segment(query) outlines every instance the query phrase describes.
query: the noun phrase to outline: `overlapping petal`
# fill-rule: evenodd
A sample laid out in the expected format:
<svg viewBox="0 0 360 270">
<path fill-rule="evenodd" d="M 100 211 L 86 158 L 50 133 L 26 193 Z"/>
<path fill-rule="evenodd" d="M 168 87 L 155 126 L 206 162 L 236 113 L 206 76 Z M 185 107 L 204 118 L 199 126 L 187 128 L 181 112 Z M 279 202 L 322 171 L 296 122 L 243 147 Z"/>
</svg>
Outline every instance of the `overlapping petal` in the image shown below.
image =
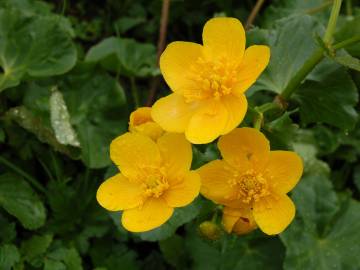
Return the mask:
<svg viewBox="0 0 360 270">
<path fill-rule="evenodd" d="M 195 62 L 202 54 L 202 45 L 190 42 L 186 42 L 176 41 L 178 42 L 173 42 L 168 45 L 162 54 L 160 58 L 160 68 L 163 76 L 165 80 L 170 87 L 173 92 L 180 94 L 187 90 L 195 88 L 196 90 L 196 86 L 191 78 L 192 76 L 190 68 Z"/>
<path fill-rule="evenodd" d="M 184 134 L 167 133 L 159 138 L 157 142 L 162 158 L 164 165 L 167 169 L 167 173 L 170 177 L 175 178 L 182 177 L 190 170 L 192 159 L 192 150 L 191 145 L 185 138 Z"/>
<path fill-rule="evenodd" d="M 227 122 L 221 134 L 222 135 L 229 133 L 231 131 L 239 125 L 242 121 L 247 111 L 248 104 L 245 95 L 239 95 L 237 96 L 233 95 L 229 95 L 222 98 L 222 102 L 228 113 Z"/>
<path fill-rule="evenodd" d="M 127 209 L 134 208 L 138 206 L 142 203 L 142 190 L 139 184 L 129 181 L 127 178 L 120 174 L 118 174 L 108 179 L 100 185 L 96 196 L 97 200 L 101 206 L 110 211 L 117 211 Z"/>
<path fill-rule="evenodd" d="M 285 194 L 293 189 L 300 179 L 303 171 L 303 163 L 300 157 L 296 153 L 288 151 L 271 151 L 268 165 L 266 170 L 266 174 L 272 187 L 275 192 Z"/>
<path fill-rule="evenodd" d="M 224 135 L 219 139 L 218 146 L 223 158 L 229 163 L 240 170 L 247 170 L 248 168 L 261 169 L 265 167 L 268 161 L 269 156 L 270 152 L 270 146 L 269 142 L 263 134 L 259 131 L 255 129 L 251 128 L 237 128 L 228 134 Z"/>
<path fill-rule="evenodd" d="M 143 232 L 151 230 L 163 224 L 170 218 L 173 213 L 174 209 L 168 206 L 164 199 L 160 198 L 150 198 L 141 206 L 133 209 L 125 210 L 122 215 L 122 224 L 126 230 L 133 232 Z"/>
<path fill-rule="evenodd" d="M 200 177 L 198 173 L 193 171 L 189 171 L 182 179 L 177 179 L 176 183 L 172 183 L 170 187 L 163 196 L 168 205 L 172 207 L 182 207 L 189 204 L 198 196 L 200 189 L 200 183 L 201 185 Z"/>
<path fill-rule="evenodd" d="M 257 228 L 254 218 L 251 212 L 250 208 L 234 208 L 226 207 L 223 209 L 223 213 L 222 222 L 225 230 L 229 233 L 233 232 L 239 235 L 245 234 L 250 232 Z"/>
<path fill-rule="evenodd" d="M 183 133 L 187 127 L 189 123 L 191 118 L 197 110 L 199 108 L 200 104 L 196 102 L 186 103 L 184 97 L 178 94 L 174 93 L 162 98 L 155 102 L 152 108 L 152 118 L 164 129 L 169 132 Z"/>
<path fill-rule="evenodd" d="M 268 64 L 270 59 L 270 47 L 263 45 L 253 45 L 246 49 L 244 56 L 240 65 L 238 69 L 239 69 L 238 78 L 238 82 L 234 88 L 234 94 L 240 95 L 244 93 L 257 79 L 264 70 Z"/>
<path fill-rule="evenodd" d="M 190 120 L 188 125 L 185 131 L 186 138 L 192 143 L 197 144 L 204 144 L 209 143 L 216 139 L 224 130 L 227 125 L 228 121 L 228 112 L 223 104 L 219 101 L 212 100 L 209 101 L 196 112 Z"/>
<path fill-rule="evenodd" d="M 122 173 L 127 177 L 132 178 L 136 178 L 139 173 L 145 167 L 159 167 L 161 163 L 161 159 L 160 152 L 156 143 L 146 136 L 138 133 L 126 133 L 120 136 L 113 140 L 110 146 L 110 156 L 113 161 L 120 169 Z"/>
<path fill-rule="evenodd" d="M 233 176 L 233 170 L 225 161 L 219 160 L 214 160 L 204 165 L 197 170 L 201 178 L 201 194 L 207 198 L 215 202 L 225 204 L 228 200 L 228 198 L 233 198 L 234 191 L 228 182 Z"/>
<path fill-rule="evenodd" d="M 282 195 L 274 193 L 254 203 L 253 214 L 256 222 L 260 229 L 265 233 L 269 235 L 279 234 L 290 224 L 293 219 L 295 215 L 295 207 L 291 199 L 286 195 Z"/>
</svg>

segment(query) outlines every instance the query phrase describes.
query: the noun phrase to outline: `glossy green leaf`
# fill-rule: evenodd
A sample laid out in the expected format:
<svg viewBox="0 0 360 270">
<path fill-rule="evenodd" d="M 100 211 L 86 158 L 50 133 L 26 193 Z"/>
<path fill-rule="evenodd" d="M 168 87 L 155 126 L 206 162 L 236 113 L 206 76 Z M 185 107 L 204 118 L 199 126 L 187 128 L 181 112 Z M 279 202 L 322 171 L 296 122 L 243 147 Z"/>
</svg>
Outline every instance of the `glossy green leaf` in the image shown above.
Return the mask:
<svg viewBox="0 0 360 270">
<path fill-rule="evenodd" d="M 292 197 L 298 208 L 297 218 L 281 236 L 281 238 L 287 249 L 285 261 L 284 265 L 285 269 L 357 269 L 360 264 L 359 254 L 360 250 L 358 243 L 360 239 L 358 232 L 360 229 L 360 203 L 351 199 L 347 199 L 340 201 L 333 190 L 331 184 L 327 178 L 319 175 L 309 175 L 301 180 L 293 193 Z"/>
<path fill-rule="evenodd" d="M 131 77 L 147 77 L 156 74 L 156 52 L 155 47 L 151 44 L 144 44 L 136 42 L 135 40 L 122 38 L 111 37 L 104 40 L 90 49 L 86 56 L 86 62 L 100 62 L 102 66 L 111 71 L 118 72 L 123 75 Z"/>
<path fill-rule="evenodd" d="M 0 245 L 0 269 L 5 270 L 12 270 L 16 263 L 20 261 L 20 255 L 18 250 L 16 246 L 11 244 L 7 244 L 3 245 Z"/>
<path fill-rule="evenodd" d="M 325 123 L 343 129 L 352 129 L 356 122 L 358 115 L 354 107 L 358 100 L 358 96 L 357 89 L 350 77 L 344 70 L 343 68 L 338 68 L 323 76 L 322 81 L 308 81 L 304 83 L 296 93 L 295 98 L 300 102 L 300 116 L 303 124 L 307 124 L 316 122 Z"/>
<path fill-rule="evenodd" d="M 335 56 L 333 59 L 338 63 L 346 67 L 360 72 L 360 60 L 357 58 L 353 57 L 349 55 L 344 55 L 340 56 Z"/>
<path fill-rule="evenodd" d="M 46 235 L 35 235 L 30 238 L 30 239 L 23 241 L 22 245 L 21 246 L 21 252 L 24 259 L 30 263 L 34 264 L 34 261 L 37 259 L 41 261 L 42 263 L 42 258 L 38 258 L 44 255 L 51 243 L 53 239 L 53 236 L 49 234 L 44 234 Z"/>
<path fill-rule="evenodd" d="M 47 16 L 33 16 L 15 9 L 0 9 L 0 62 L 3 72 L 0 76 L 0 91 L 10 87 L 18 85 L 24 76 L 27 75 L 34 77 L 42 77 L 62 74 L 70 70 L 75 64 L 77 56 L 76 50 L 69 36 L 58 24 L 59 20 L 55 17 Z"/>
<path fill-rule="evenodd" d="M 23 226 L 28 229 L 36 229 L 44 225 L 45 220 L 46 216 L 45 208 L 43 203 L 38 196 L 33 190 L 30 185 L 19 176 L 11 174 L 4 174 L 0 176 L 0 206 L 4 208 L 8 213 L 16 217 L 20 221 Z"/>
</svg>

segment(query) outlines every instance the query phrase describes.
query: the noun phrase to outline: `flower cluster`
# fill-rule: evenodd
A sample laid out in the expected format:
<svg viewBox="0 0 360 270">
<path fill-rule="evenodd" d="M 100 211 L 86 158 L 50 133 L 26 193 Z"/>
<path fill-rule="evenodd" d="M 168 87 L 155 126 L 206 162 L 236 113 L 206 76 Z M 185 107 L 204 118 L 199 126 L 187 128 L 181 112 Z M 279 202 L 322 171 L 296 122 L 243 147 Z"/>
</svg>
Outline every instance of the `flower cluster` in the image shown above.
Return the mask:
<svg viewBox="0 0 360 270">
<path fill-rule="evenodd" d="M 207 21 L 203 31 L 203 45 L 187 42 L 174 42 L 168 45 L 160 60 L 160 68 L 165 80 L 173 92 L 169 96 L 159 99 L 151 108 L 145 107 L 137 109 L 130 115 L 129 132 L 116 138 L 110 145 L 110 156 L 121 172 L 107 180 L 98 188 L 97 199 L 101 206 L 111 211 L 122 211 L 122 224 L 128 230 L 134 232 L 143 232 L 159 227 L 171 217 L 175 208 L 189 205 L 201 193 L 204 197 L 223 207 L 222 223 L 225 231 L 244 235 L 258 227 L 268 235 L 281 233 L 290 223 L 295 216 L 295 206 L 286 194 L 296 185 L 302 174 L 303 167 L 301 159 L 296 153 L 288 151 L 270 151 L 269 142 L 261 132 L 253 128 L 236 128 L 241 122 L 247 110 L 247 101 L 244 93 L 255 81 L 268 64 L 271 52 L 267 46 L 256 45 L 245 48 L 245 32 L 240 22 L 233 18 L 215 18 Z M 209 162 L 195 171 L 190 170 L 192 159 L 192 149 L 190 143 L 201 144 L 212 142 L 220 136 L 218 146 L 223 159 Z M 209 222 L 201 227 L 204 232 L 211 231 L 218 238 L 218 232 Z"/>
</svg>

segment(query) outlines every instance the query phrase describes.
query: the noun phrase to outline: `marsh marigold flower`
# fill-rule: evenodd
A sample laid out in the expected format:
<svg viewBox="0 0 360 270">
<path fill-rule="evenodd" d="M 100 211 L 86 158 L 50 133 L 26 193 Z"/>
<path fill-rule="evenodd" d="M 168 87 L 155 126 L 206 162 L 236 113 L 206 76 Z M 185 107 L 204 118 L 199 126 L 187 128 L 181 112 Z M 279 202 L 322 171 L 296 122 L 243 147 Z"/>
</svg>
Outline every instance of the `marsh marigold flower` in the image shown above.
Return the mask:
<svg viewBox="0 0 360 270">
<path fill-rule="evenodd" d="M 261 132 L 252 128 L 237 128 L 230 133 L 221 137 L 217 144 L 224 160 L 215 160 L 198 169 L 202 182 L 201 193 L 207 198 L 219 204 L 225 205 L 223 212 L 223 225 L 227 231 L 242 234 L 249 232 L 258 226 L 265 233 L 271 235 L 280 233 L 290 224 L 295 214 L 295 207 L 292 201 L 286 194 L 293 189 L 301 177 L 303 169 L 302 159 L 295 153 L 290 151 L 270 151 L 269 142 Z"/>
<path fill-rule="evenodd" d="M 209 143 L 221 135 L 228 133 L 240 124 L 247 110 L 247 101 L 244 93 L 255 81 L 268 64 L 270 56 L 269 46 L 255 45 L 248 47 L 245 51 L 245 31 L 240 21 L 234 18 L 213 18 L 206 23 L 203 30 L 203 45 L 180 41 L 170 43 L 160 57 L 160 68 L 163 76 L 173 93 L 157 101 L 153 106 L 152 117 L 163 129 L 170 132 L 185 133 L 187 139 L 191 142 L 197 144 Z"/>
<path fill-rule="evenodd" d="M 154 140 L 157 140 L 162 134 L 163 136 L 164 131 L 158 124 L 154 122 L 151 116 L 151 108 L 149 107 L 140 107 L 134 111 L 130 114 L 129 125 L 129 131 L 132 132 L 138 132 L 147 136 L 148 136 Z"/>
<path fill-rule="evenodd" d="M 163 224 L 172 216 L 174 208 L 185 206 L 193 201 L 198 195 L 200 188 L 200 178 L 197 172 L 190 170 L 192 158 L 192 151 L 191 146 L 182 134 L 174 134 L 168 133 L 160 137 L 156 142 L 144 135 L 139 133 L 127 133 L 113 140 L 110 146 L 110 155 L 112 160 L 119 168 L 121 172 L 102 183 L 97 192 L 97 199 L 100 205 L 108 210 L 113 211 L 123 210 L 122 217 L 122 224 L 128 230 L 134 232 L 141 232 L 153 229 Z"/>
</svg>

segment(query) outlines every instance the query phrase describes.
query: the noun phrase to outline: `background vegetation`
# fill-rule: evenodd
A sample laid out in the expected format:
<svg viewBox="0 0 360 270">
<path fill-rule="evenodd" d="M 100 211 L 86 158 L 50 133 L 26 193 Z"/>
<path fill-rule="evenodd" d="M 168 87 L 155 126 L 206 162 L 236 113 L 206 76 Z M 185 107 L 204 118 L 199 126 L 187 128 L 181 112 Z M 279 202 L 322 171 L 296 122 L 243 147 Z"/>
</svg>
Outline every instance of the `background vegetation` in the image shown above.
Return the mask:
<svg viewBox="0 0 360 270">
<path fill-rule="evenodd" d="M 360 83 L 359 65 L 360 43 L 335 51 L 322 41 L 333 1 L 311 0 L 265 1 L 247 33 L 247 44 L 267 44 L 271 46 L 271 62 L 259 81 L 247 92 L 251 108 L 243 125 L 251 125 L 254 118 L 258 117 L 256 106 L 269 102 L 282 92 L 311 55 L 320 48 L 328 55 L 306 76 L 306 81 L 296 88 L 296 92 L 283 103 L 286 111 L 272 110 L 265 114 L 262 129 L 271 141 L 272 149 L 293 149 L 304 157 L 305 175 L 291 195 L 297 206 L 297 215 L 290 227 L 278 237 L 268 237 L 258 231 L 242 237 L 222 234 L 215 242 L 199 232 L 199 224 L 212 218 L 217 211 L 215 206 L 200 198 L 188 207 L 176 211 L 172 219 L 160 228 L 147 233 L 129 234 L 119 224 L 120 213 L 108 213 L 96 203 L 95 194 L 99 184 L 118 170 L 109 161 L 109 144 L 112 139 L 126 131 L 129 113 L 137 106 L 151 103 L 154 90 L 156 96 L 166 95 L 170 90 L 158 76 L 160 72 L 156 65 L 158 34 L 160 25 L 162 0 L 112 0 L 72 1 L 0 0 L 0 269 L 75 269 L 148 269 L 325 269 L 360 269 L 360 140 L 360 128 L 358 94 Z M 200 42 L 203 24 L 212 16 L 233 16 L 245 23 L 256 1 L 207 0 L 201 1 L 173 0 L 170 5 L 166 42 L 178 40 Z M 357 1 L 344 1 L 334 37 L 334 44 L 360 35 L 360 9 Z M 219 156 L 215 144 L 194 147 L 194 169 Z"/>
</svg>

